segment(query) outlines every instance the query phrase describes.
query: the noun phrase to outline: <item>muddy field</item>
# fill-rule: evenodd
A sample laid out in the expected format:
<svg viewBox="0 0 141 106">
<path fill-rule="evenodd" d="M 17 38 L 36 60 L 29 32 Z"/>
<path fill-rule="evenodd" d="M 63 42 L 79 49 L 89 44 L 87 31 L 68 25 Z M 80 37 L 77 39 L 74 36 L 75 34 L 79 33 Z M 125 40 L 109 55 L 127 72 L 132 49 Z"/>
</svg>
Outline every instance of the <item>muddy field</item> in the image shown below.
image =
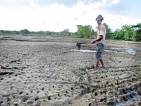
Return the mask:
<svg viewBox="0 0 141 106">
<path fill-rule="evenodd" d="M 32 37 L 0 35 L 0 106 L 141 106 L 141 43 L 120 41 L 107 41 L 103 55 L 103 57 L 106 68 L 104 69 L 99 68 L 97 71 L 90 71 L 90 69 L 94 67 L 96 61 L 95 56 L 95 45 L 82 45 L 81 50 L 77 50 L 76 46 L 76 42 L 83 42 L 91 40 L 78 39 L 74 38 L 48 37 Z"/>
</svg>

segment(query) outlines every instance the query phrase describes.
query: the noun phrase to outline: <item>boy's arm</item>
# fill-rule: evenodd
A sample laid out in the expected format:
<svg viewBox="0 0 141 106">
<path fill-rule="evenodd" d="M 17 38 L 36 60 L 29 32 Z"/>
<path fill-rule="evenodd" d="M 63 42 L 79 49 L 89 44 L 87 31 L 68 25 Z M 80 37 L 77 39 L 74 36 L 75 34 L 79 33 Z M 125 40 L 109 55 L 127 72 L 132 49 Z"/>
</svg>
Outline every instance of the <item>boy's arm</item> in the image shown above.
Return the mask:
<svg viewBox="0 0 141 106">
<path fill-rule="evenodd" d="M 101 36 L 97 39 L 91 42 L 91 44 L 93 44 L 97 42 L 97 41 L 101 41 L 103 39 L 103 35 L 99 35 Z"/>
</svg>

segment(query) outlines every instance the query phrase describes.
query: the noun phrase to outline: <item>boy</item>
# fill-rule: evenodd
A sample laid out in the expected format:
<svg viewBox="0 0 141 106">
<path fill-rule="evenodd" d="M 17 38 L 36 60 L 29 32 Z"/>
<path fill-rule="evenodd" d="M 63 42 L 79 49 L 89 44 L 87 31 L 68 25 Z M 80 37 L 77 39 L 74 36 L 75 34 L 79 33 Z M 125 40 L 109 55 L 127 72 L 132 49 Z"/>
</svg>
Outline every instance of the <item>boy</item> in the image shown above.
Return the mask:
<svg viewBox="0 0 141 106">
<path fill-rule="evenodd" d="M 98 25 L 97 28 L 97 39 L 91 42 L 91 44 L 96 44 L 96 58 L 97 60 L 96 65 L 94 69 L 95 70 L 97 70 L 99 67 L 99 61 L 101 63 L 102 67 L 100 68 L 105 68 L 102 58 L 102 53 L 104 49 L 105 41 L 106 33 L 106 29 L 104 25 L 103 26 L 102 22 L 104 18 L 103 19 L 102 15 L 98 15 L 96 19 Z"/>
</svg>

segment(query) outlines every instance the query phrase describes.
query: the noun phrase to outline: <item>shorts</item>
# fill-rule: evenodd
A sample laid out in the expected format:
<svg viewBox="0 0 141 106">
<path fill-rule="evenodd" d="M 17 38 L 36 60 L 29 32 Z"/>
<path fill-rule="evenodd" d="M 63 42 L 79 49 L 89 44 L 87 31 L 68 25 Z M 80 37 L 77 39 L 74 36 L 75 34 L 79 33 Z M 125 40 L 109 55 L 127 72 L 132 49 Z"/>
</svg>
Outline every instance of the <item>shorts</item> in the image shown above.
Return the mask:
<svg viewBox="0 0 141 106">
<path fill-rule="evenodd" d="M 102 43 L 98 43 L 96 47 L 96 59 L 98 60 L 102 59 L 102 55 L 104 48 L 104 44 Z"/>
</svg>

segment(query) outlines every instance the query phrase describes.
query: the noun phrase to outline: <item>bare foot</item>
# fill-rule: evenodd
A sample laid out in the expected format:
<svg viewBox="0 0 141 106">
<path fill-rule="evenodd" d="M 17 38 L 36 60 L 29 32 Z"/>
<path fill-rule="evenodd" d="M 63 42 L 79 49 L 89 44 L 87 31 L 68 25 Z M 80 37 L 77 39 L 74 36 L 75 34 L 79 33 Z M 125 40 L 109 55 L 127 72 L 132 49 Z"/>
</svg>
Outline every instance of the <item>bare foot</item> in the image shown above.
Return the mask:
<svg viewBox="0 0 141 106">
<path fill-rule="evenodd" d="M 99 68 L 97 67 L 93 68 L 95 69 L 90 69 L 90 71 L 95 71 Z"/>
<path fill-rule="evenodd" d="M 105 69 L 105 66 L 100 67 L 104 69 Z"/>
</svg>

